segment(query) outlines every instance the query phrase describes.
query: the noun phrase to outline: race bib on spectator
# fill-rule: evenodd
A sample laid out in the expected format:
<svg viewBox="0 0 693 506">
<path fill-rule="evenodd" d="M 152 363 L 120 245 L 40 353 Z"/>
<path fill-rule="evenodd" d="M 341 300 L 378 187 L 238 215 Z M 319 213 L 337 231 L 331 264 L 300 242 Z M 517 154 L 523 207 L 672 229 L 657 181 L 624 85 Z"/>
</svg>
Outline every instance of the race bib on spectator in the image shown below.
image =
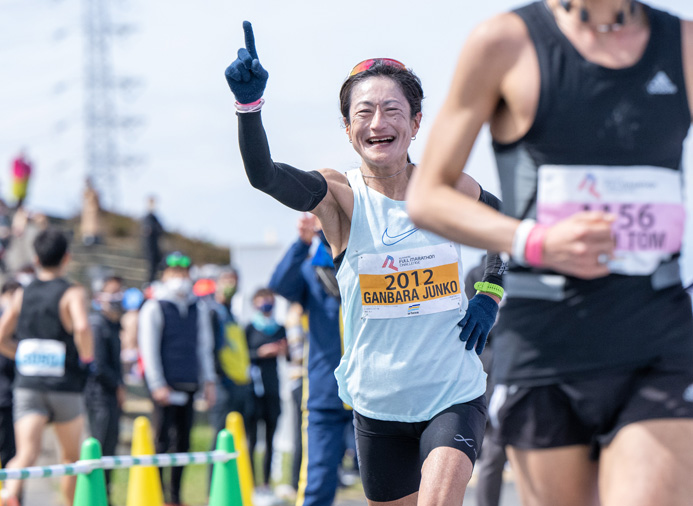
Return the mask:
<svg viewBox="0 0 693 506">
<path fill-rule="evenodd" d="M 365 254 L 358 257 L 358 272 L 362 299 L 363 317 L 379 319 L 407 317 L 441 312 L 461 308 L 462 298 L 458 267 L 458 253 L 452 242 L 439 245 L 424 247 L 385 254 Z"/>
<path fill-rule="evenodd" d="M 24 376 L 40 376 L 63 377 L 65 370 L 66 346 L 64 342 L 44 339 L 22 339 L 18 344 L 15 361 L 18 372 Z"/>
<path fill-rule="evenodd" d="M 618 216 L 612 228 L 616 244 L 615 257 L 609 264 L 610 272 L 631 275 L 650 275 L 665 260 L 680 251 L 684 234 L 685 216 L 681 176 L 679 172 L 668 169 L 648 166 L 628 167 L 582 166 L 542 166 L 539 170 L 537 209 L 538 222 L 549 226 L 580 211 L 589 210 L 605 211 Z"/>
</svg>

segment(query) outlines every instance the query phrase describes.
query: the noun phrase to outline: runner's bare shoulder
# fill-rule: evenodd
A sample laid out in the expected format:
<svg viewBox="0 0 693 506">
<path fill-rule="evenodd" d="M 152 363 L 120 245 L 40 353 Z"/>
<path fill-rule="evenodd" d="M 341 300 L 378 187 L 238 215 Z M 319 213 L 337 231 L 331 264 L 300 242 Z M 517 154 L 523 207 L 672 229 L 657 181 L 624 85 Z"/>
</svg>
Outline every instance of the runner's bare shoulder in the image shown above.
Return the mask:
<svg viewBox="0 0 693 506">
<path fill-rule="evenodd" d="M 485 20 L 474 28 L 469 37 L 470 40 L 477 40 L 491 49 L 500 50 L 502 49 L 509 50 L 519 44 L 530 41 L 529 34 L 526 25 L 519 15 L 513 12 L 505 12 Z"/>
</svg>

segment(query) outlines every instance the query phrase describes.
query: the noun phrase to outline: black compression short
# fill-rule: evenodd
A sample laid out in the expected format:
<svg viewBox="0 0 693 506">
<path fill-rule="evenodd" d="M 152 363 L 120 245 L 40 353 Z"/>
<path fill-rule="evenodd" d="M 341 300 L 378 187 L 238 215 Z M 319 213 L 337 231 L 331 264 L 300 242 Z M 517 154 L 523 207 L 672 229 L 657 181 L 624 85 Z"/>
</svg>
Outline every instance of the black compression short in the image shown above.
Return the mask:
<svg viewBox="0 0 693 506">
<path fill-rule="evenodd" d="M 664 361 L 659 361 L 653 365 L 629 371 L 607 373 L 583 380 L 565 381 L 559 384 L 536 386 L 496 385 L 489 406 L 489 417 L 494 428 L 492 436 L 497 443 L 523 449 L 543 449 L 577 445 L 589 445 L 592 450 L 592 458 L 597 458 L 601 447 L 608 445 L 622 428 L 629 424 L 654 419 L 693 418 L 693 370 L 687 368 L 671 367 Z"/>
<path fill-rule="evenodd" d="M 483 439 L 486 420 L 486 406 L 485 395 L 466 403 L 453 406 L 436 415 L 429 421 L 410 423 L 377 420 L 366 417 L 354 412 L 354 421 L 360 472 L 365 494 L 369 500 L 382 502 L 396 500 L 418 491 L 421 479 L 421 468 L 426 458 L 433 449 L 440 447 L 452 447 L 466 453 L 473 465 Z"/>
</svg>

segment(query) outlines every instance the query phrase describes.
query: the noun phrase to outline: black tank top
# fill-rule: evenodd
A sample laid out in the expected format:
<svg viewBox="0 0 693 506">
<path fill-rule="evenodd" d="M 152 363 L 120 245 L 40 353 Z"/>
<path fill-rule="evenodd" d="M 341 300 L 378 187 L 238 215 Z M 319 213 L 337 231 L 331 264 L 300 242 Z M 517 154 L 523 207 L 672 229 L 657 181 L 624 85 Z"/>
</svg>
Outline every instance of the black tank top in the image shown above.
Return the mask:
<svg viewBox="0 0 693 506">
<path fill-rule="evenodd" d="M 16 387 L 54 391 L 79 392 L 84 389 L 85 374 L 79 363 L 78 355 L 73 336 L 66 331 L 61 322 L 59 312 L 59 303 L 62 297 L 71 284 L 65 280 L 60 278 L 48 281 L 35 280 L 24 289 L 22 306 L 17 325 L 16 333 L 18 341 L 16 360 Z"/>
<path fill-rule="evenodd" d="M 535 120 L 527 134 L 513 144 L 493 143 L 501 182 L 504 213 L 521 219 L 537 217 L 537 195 L 540 167 L 558 166 L 560 178 L 580 174 L 571 191 L 597 191 L 594 178 L 617 170 L 636 171 L 645 166 L 654 167 L 672 180 L 680 178 L 682 149 L 691 121 L 684 78 L 680 19 L 666 13 L 643 5 L 652 32 L 642 57 L 631 68 L 609 69 L 585 60 L 559 29 L 552 13 L 544 1 L 530 4 L 515 11 L 525 23 L 537 53 L 540 72 L 540 95 Z M 496 371 L 500 382 L 523 384 L 551 383 L 565 378 L 582 377 L 600 371 L 643 366 L 667 353 L 675 355 L 689 368 L 693 362 L 693 325 L 690 302 L 679 284 L 655 291 L 649 275 L 626 275 L 622 273 L 591 281 L 565 277 L 565 299 L 559 302 L 534 298 L 507 297 L 495 332 L 496 349 L 501 350 L 496 358 Z M 633 183 L 626 172 L 620 187 Z M 510 267 L 514 273 L 527 271 L 515 265 Z M 529 273 L 547 274 L 551 272 L 530 269 Z M 671 256 L 675 261 L 679 251 L 671 251 Z"/>
</svg>

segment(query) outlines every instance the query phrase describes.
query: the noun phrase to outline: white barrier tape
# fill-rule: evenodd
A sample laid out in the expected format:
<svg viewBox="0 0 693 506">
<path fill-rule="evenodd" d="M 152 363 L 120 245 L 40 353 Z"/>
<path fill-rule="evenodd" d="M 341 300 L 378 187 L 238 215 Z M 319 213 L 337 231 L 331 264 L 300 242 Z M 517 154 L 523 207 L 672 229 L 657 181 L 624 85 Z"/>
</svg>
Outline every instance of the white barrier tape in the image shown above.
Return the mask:
<svg viewBox="0 0 693 506">
<path fill-rule="evenodd" d="M 160 467 L 181 466 L 191 464 L 209 464 L 217 462 L 226 462 L 239 456 L 237 452 L 230 453 L 220 450 L 214 451 L 134 456 L 110 456 L 92 460 L 80 460 L 73 464 L 31 467 L 16 469 L 0 469 L 0 481 L 15 479 L 21 480 L 34 478 L 57 477 L 69 475 L 87 474 L 96 469 L 123 469 L 138 466 L 151 466 Z"/>
</svg>

